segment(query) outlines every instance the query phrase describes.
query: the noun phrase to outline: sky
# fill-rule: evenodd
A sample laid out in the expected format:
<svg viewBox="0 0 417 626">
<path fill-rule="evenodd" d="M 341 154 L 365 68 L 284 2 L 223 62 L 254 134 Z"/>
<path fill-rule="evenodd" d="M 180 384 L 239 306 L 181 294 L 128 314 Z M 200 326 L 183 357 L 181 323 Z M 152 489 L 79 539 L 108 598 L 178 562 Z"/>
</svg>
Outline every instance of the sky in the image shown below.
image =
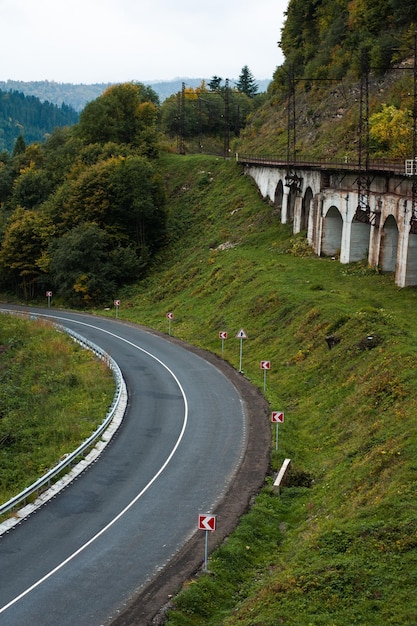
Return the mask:
<svg viewBox="0 0 417 626">
<path fill-rule="evenodd" d="M 283 55 L 278 45 L 288 0 L 73 0 L 0 0 L 0 18 L 3 53 L 0 68 L 0 80 L 49 81 L 90 84 L 112 82 L 173 80 L 177 77 L 238 79 L 243 66 L 247 65 L 256 80 L 271 79 L 276 67 L 283 63 Z"/>
</svg>

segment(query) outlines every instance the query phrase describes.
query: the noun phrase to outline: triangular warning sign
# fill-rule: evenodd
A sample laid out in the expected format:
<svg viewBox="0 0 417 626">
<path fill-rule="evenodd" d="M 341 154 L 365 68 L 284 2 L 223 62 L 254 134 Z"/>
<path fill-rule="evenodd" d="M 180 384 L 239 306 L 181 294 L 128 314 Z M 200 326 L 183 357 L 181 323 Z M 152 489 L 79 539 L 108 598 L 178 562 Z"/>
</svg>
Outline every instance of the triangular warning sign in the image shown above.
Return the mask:
<svg viewBox="0 0 417 626">
<path fill-rule="evenodd" d="M 245 339 L 247 338 L 247 336 L 243 328 L 237 333 L 236 338 Z"/>
</svg>

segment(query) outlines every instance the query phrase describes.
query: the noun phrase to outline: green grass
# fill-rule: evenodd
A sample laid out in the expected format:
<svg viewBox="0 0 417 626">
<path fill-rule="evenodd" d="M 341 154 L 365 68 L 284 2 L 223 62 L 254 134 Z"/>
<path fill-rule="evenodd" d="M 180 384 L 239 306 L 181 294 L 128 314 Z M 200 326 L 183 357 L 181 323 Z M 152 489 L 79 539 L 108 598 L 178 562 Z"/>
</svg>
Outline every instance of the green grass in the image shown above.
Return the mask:
<svg viewBox="0 0 417 626">
<path fill-rule="evenodd" d="M 0 314 L 0 501 L 5 502 L 33 482 L 48 469 L 57 463 L 63 455 L 71 452 L 92 433 L 105 416 L 112 401 L 115 387 L 111 372 L 88 351 L 84 350 L 72 341 L 65 333 L 59 332 L 49 324 L 40 320 L 36 321 Z"/>
<path fill-rule="evenodd" d="M 306 256 L 302 238 L 292 238 L 290 227 L 281 225 L 273 208 L 261 200 L 255 187 L 233 161 L 204 157 L 168 156 L 163 159 L 169 203 L 169 231 L 173 241 L 156 260 L 154 270 L 145 281 L 116 295 L 121 298 L 119 316 L 168 333 L 167 311 L 174 312 L 171 334 L 221 355 L 220 329 L 229 332 L 223 357 L 239 368 L 239 341 L 234 336 L 243 327 L 249 337 L 243 342 L 243 367 L 246 377 L 262 389 L 261 358 L 272 361 L 265 394 L 272 409 L 285 411 L 285 422 L 279 430 L 279 451 L 275 452 L 271 427 L 271 464 L 276 471 L 285 457 L 292 458 L 290 481 L 279 497 L 271 491 L 270 477 L 253 507 L 226 543 L 210 559 L 210 574 L 188 582 L 175 601 L 167 623 L 171 625 L 341 625 L 417 624 L 417 521 L 415 501 L 417 436 L 416 421 L 416 372 L 417 330 L 415 322 L 417 290 L 396 288 L 392 275 L 381 275 L 361 263 L 346 265 L 331 260 Z M 334 335 L 341 341 L 329 351 L 326 341 L 327 335 Z"/>
</svg>

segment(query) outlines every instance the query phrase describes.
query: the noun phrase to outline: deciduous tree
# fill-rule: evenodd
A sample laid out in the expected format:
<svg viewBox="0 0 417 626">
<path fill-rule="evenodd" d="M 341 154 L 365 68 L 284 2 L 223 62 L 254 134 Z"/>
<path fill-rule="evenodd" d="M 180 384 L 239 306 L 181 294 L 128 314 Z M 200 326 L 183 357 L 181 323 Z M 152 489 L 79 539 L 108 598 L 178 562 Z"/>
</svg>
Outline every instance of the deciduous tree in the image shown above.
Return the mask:
<svg viewBox="0 0 417 626">
<path fill-rule="evenodd" d="M 139 83 L 126 83 L 124 84 L 111 86 L 97 99 L 87 104 L 80 116 L 80 120 L 76 130 L 78 134 L 86 144 L 93 143 L 104 144 L 108 142 L 131 144 L 141 149 L 141 153 L 154 157 L 156 149 L 156 122 L 158 116 L 157 95 L 147 88 Z"/>
</svg>

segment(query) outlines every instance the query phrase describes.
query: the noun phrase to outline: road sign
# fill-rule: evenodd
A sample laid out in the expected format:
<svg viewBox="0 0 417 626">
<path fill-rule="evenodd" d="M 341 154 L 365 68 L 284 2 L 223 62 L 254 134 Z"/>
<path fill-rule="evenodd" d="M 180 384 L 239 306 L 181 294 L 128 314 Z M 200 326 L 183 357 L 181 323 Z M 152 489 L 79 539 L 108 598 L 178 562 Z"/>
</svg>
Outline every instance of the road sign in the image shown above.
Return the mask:
<svg viewBox="0 0 417 626">
<path fill-rule="evenodd" d="M 199 514 L 198 517 L 198 529 L 200 530 L 211 531 L 215 531 L 216 527 L 216 515 L 210 514 Z"/>
<path fill-rule="evenodd" d="M 271 422 L 276 423 L 284 423 L 284 413 L 282 412 L 277 411 L 273 411 L 271 415 Z"/>
<path fill-rule="evenodd" d="M 236 338 L 240 338 L 240 351 L 239 368 L 239 372 L 243 372 L 242 368 L 242 364 L 243 344 L 243 339 L 247 339 L 247 336 L 243 328 L 237 333 Z"/>
<path fill-rule="evenodd" d="M 270 370 L 271 366 L 271 365 L 270 361 L 267 361 L 263 360 L 261 361 L 260 362 L 260 368 L 263 370 Z"/>
<path fill-rule="evenodd" d="M 46 297 L 52 297 L 52 291 L 46 291 Z"/>
<path fill-rule="evenodd" d="M 114 304 L 116 307 L 120 306 L 121 301 L 119 300 L 114 300 Z"/>
<path fill-rule="evenodd" d="M 223 331 L 220 331 L 219 334 L 219 338 L 222 339 L 227 339 L 227 332 Z"/>
<path fill-rule="evenodd" d="M 171 320 L 174 319 L 174 316 L 172 312 L 168 312 L 166 315 L 167 319 Z"/>
</svg>

